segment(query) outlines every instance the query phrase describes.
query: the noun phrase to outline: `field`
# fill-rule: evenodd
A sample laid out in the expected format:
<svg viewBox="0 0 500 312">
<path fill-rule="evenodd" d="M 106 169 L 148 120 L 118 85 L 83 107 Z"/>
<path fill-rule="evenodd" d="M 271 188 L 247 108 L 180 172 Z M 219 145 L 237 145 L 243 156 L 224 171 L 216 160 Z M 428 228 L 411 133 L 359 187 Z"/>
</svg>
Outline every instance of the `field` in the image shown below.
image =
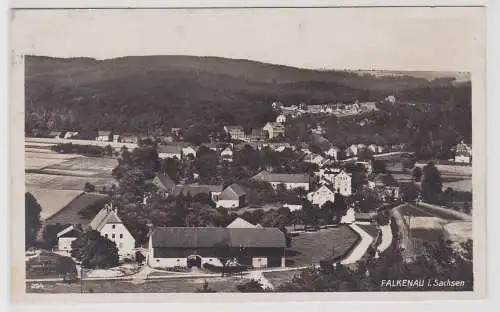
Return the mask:
<svg viewBox="0 0 500 312">
<path fill-rule="evenodd" d="M 359 238 L 357 234 L 349 226 L 342 226 L 337 228 L 327 229 L 320 230 L 316 232 L 306 232 L 292 238 L 292 246 L 286 251 L 287 266 L 300 266 L 314 264 L 318 264 L 320 260 L 330 256 L 340 256 L 345 254 L 352 246 L 358 242 Z"/>
<path fill-rule="evenodd" d="M 116 167 L 118 163 L 116 159 L 110 158 L 88 157 L 78 157 L 61 162 L 50 166 L 44 169 L 48 170 L 47 169 L 58 174 L 67 174 L 89 176 L 97 176 L 95 175 L 104 176 L 109 176 L 112 170 Z"/>
<path fill-rule="evenodd" d="M 25 183 L 28 188 L 34 187 L 38 188 L 58 190 L 83 190 L 85 183 L 89 182 L 95 185 L 98 189 L 104 186 L 109 186 L 117 183 L 115 179 L 110 177 L 110 178 L 83 177 L 73 176 L 68 176 L 51 174 L 25 173 Z"/>
<path fill-rule="evenodd" d="M 449 187 L 454 190 L 461 191 L 468 191 L 472 192 L 472 166 L 464 165 L 440 164 L 436 164 L 436 167 L 439 171 L 441 175 L 443 183 L 443 190 Z M 427 162 L 420 162 L 415 165 L 421 167 L 425 166 Z"/>
<path fill-rule="evenodd" d="M 238 277 L 229 277 L 222 278 L 218 277 L 196 278 L 178 277 L 180 278 L 170 278 L 162 280 L 149 280 L 145 281 L 127 280 L 88 280 L 83 282 L 83 292 L 88 293 L 193 293 L 202 286 L 205 280 L 208 282 L 209 288 L 216 290 L 218 292 L 237 292 L 236 286 L 249 280 Z M 35 283 L 26 283 L 26 289 L 28 293 L 80 293 L 82 290 L 79 282 L 71 284 L 60 282 L 37 282 Z"/>
</svg>

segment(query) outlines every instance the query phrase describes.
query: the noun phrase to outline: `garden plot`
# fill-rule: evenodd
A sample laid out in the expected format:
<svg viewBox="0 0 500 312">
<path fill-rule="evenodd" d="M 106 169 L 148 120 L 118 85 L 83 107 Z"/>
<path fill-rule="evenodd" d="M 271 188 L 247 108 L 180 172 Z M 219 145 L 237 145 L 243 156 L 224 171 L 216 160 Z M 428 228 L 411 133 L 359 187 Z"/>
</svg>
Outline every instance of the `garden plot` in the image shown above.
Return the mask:
<svg viewBox="0 0 500 312">
<path fill-rule="evenodd" d="M 68 176 L 47 174 L 33 173 L 26 173 L 25 176 L 25 182 L 27 187 L 35 187 L 47 189 L 60 190 L 83 190 L 86 183 L 88 182 L 96 186 L 98 189 L 104 186 L 109 187 L 114 184 L 117 184 L 116 179 L 109 177 L 110 178 L 88 177 Z"/>
<path fill-rule="evenodd" d="M 118 163 L 116 159 L 111 158 L 89 157 L 78 157 L 56 164 L 50 166 L 45 168 L 45 170 L 51 173 L 57 174 L 80 175 L 84 176 L 97 175 L 111 175 L 112 170 L 116 167 Z"/>
</svg>

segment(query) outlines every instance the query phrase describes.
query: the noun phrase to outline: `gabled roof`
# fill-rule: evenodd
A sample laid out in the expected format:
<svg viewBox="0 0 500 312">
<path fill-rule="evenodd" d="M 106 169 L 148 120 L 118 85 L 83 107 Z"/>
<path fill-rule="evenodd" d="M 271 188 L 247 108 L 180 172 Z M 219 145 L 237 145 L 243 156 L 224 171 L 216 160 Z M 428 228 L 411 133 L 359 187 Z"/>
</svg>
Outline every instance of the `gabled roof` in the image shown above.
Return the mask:
<svg viewBox="0 0 500 312">
<path fill-rule="evenodd" d="M 245 220 L 239 217 L 238 217 L 230 223 L 226 228 L 256 228 L 256 226 Z"/>
<path fill-rule="evenodd" d="M 82 193 L 71 201 L 64 207 L 56 213 L 50 217 L 46 219 L 45 223 L 51 225 L 59 224 L 64 225 L 80 224 L 82 227 L 86 227 L 89 223 L 90 219 L 83 216 L 80 212 L 90 207 L 104 207 L 105 203 L 109 202 L 110 197 L 107 195 L 96 193 Z"/>
<path fill-rule="evenodd" d="M 309 176 L 306 174 L 286 174 L 274 173 L 270 173 L 266 171 L 263 171 L 253 177 L 252 178 L 252 179 L 264 181 L 268 182 L 283 183 L 309 183 Z"/>
<path fill-rule="evenodd" d="M 223 190 L 223 185 L 212 185 L 194 184 L 191 184 L 187 185 L 177 185 L 172 192 L 174 196 L 178 196 L 182 193 L 186 197 L 189 193 L 192 197 L 198 194 L 208 194 L 211 192 L 222 192 Z"/>
<path fill-rule="evenodd" d="M 94 218 L 89 224 L 89 228 L 99 231 L 107 224 L 121 224 L 122 222 L 120 218 L 118 216 L 115 210 L 108 208 L 103 208 Z"/>
<path fill-rule="evenodd" d="M 221 194 L 220 199 L 223 200 L 229 200 L 238 199 L 242 196 L 246 194 L 246 193 L 241 186 L 235 183 L 226 188 Z"/>
<path fill-rule="evenodd" d="M 73 225 L 71 225 L 69 226 L 58 233 L 57 234 L 57 238 L 64 237 L 76 237 L 80 234 L 82 233 L 81 230 Z"/>
<path fill-rule="evenodd" d="M 161 182 L 162 186 L 166 189 L 171 189 L 175 187 L 175 182 L 170 178 L 168 174 L 156 174 L 156 178 Z"/>
<path fill-rule="evenodd" d="M 206 227 L 162 227 L 154 230 L 151 236 L 153 248 L 163 247 L 172 248 L 214 248 L 226 246 L 233 247 L 239 247 L 243 246 L 248 247 L 273 248 L 286 248 L 285 234 L 276 228 L 228 228 Z"/>
<path fill-rule="evenodd" d="M 109 136 L 111 133 L 111 131 L 103 130 L 99 130 L 98 132 L 98 136 Z"/>
<path fill-rule="evenodd" d="M 158 153 L 177 154 L 181 154 L 182 152 L 182 147 L 178 145 L 158 145 Z"/>
</svg>

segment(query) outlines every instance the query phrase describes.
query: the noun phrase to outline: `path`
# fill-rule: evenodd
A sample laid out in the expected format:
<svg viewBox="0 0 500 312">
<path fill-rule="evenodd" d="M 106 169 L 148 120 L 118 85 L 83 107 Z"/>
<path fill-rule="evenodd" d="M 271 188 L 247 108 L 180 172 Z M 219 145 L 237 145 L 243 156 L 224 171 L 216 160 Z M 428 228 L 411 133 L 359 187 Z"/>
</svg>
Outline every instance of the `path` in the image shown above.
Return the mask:
<svg viewBox="0 0 500 312">
<path fill-rule="evenodd" d="M 361 236 L 361 240 L 358 244 L 345 259 L 341 261 L 341 264 L 349 264 L 354 263 L 360 260 L 365 254 L 367 250 L 371 244 L 373 240 L 373 238 L 366 232 L 360 228 L 360 227 L 353 223 L 349 226 Z"/>
<path fill-rule="evenodd" d="M 377 249 L 380 254 L 384 251 L 391 245 L 393 238 L 391 227 L 392 219 L 391 219 L 388 225 L 384 225 L 380 227 L 382 235 L 381 243 L 379 245 Z"/>
</svg>

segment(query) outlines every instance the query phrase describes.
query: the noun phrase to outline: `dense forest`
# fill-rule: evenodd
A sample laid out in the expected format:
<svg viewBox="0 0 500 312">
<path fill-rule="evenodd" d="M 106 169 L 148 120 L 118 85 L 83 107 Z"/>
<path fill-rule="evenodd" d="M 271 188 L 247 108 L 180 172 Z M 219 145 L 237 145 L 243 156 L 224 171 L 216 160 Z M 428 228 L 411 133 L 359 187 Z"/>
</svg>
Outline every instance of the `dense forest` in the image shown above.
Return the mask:
<svg viewBox="0 0 500 312">
<path fill-rule="evenodd" d="M 454 132 L 456 137 L 470 138 L 471 122 L 470 83 L 456 82 L 451 78 L 439 78 L 432 80 L 407 76 L 379 76 L 341 71 L 316 71 L 250 61 L 208 57 L 172 56 L 156 56 L 128 57 L 106 60 L 96 60 L 88 58 L 63 59 L 35 56 L 26 56 L 26 87 L 25 91 L 26 111 L 25 125 L 27 133 L 56 129 L 78 131 L 84 136 L 93 137 L 96 130 L 101 129 L 147 134 L 167 132 L 171 127 L 181 127 L 185 132 L 204 133 L 206 141 L 210 133 L 221 132 L 224 124 L 239 124 L 247 128 L 260 127 L 277 116 L 270 104 L 277 99 L 286 105 L 302 103 L 315 104 L 328 102 L 381 101 L 389 95 L 396 95 L 401 105 L 383 106 L 381 112 L 372 114 L 375 124 L 363 128 L 358 126 L 356 118 L 330 119 L 327 125 L 334 141 L 347 132 L 354 137 L 363 133 L 377 134 L 392 141 L 408 140 L 416 133 L 423 139 L 431 135 L 447 135 L 445 131 Z M 408 102 L 417 103 L 409 107 Z"/>
</svg>

